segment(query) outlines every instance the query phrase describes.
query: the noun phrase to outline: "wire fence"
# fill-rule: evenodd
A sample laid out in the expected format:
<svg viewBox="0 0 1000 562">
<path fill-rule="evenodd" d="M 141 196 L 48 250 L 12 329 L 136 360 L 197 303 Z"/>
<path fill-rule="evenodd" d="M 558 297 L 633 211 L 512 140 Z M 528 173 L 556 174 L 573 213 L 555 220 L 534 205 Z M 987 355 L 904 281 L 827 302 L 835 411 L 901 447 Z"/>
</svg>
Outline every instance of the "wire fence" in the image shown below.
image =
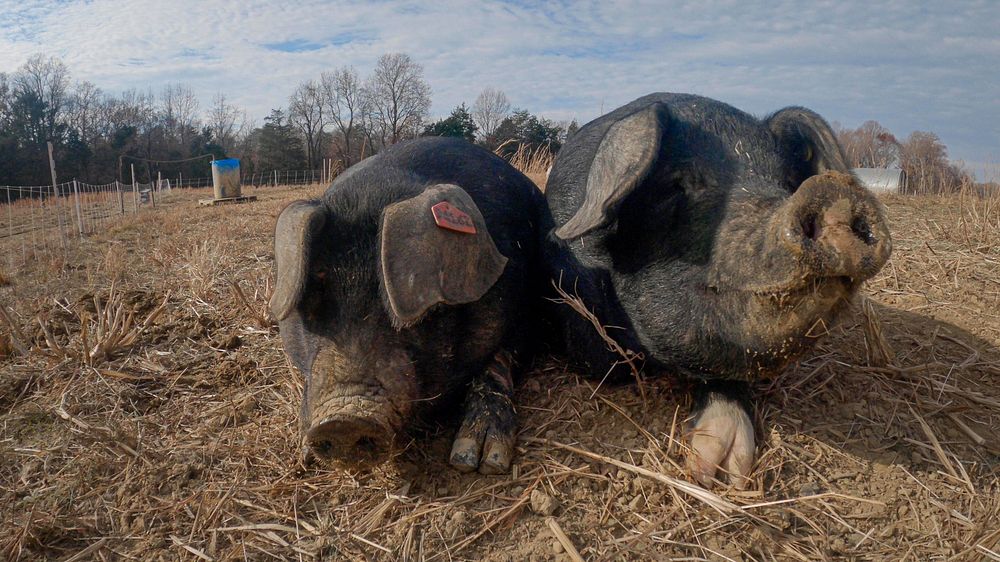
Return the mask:
<svg viewBox="0 0 1000 562">
<path fill-rule="evenodd" d="M 62 183 L 55 186 L 0 186 L 0 251 L 8 272 L 13 272 L 33 260 L 58 252 L 67 252 L 73 243 L 89 235 L 105 231 L 124 218 L 156 207 L 166 195 L 176 188 L 204 188 L 212 186 L 212 178 L 179 178 L 163 179 L 147 183 L 124 183 L 116 181 L 108 184 L 98 185 L 75 181 Z M 303 186 L 326 181 L 326 175 L 320 170 L 278 171 L 243 175 L 241 181 L 244 187 L 258 188 L 283 185 Z"/>
<path fill-rule="evenodd" d="M 318 169 L 314 170 L 277 170 L 264 172 L 248 173 L 241 172 L 241 185 L 259 187 L 286 185 L 309 185 L 328 181 L 327 176 L 331 176 L 337 169 L 327 170 Z M 188 178 L 179 175 L 175 178 L 170 178 L 171 184 L 175 187 L 194 188 L 212 187 L 212 177 Z"/>
</svg>

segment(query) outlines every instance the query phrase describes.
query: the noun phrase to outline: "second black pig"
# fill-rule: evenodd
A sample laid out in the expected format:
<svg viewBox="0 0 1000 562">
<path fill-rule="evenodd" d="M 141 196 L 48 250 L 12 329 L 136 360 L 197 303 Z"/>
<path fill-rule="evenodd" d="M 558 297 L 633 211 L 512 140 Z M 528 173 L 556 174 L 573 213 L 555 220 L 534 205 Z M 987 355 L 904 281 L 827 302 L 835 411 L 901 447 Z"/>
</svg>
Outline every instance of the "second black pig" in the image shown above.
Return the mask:
<svg viewBox="0 0 1000 562">
<path fill-rule="evenodd" d="M 449 462 L 460 471 L 507 472 L 512 457 L 516 424 L 510 369 L 525 345 L 524 321 L 537 264 L 539 214 L 545 205 L 538 190 L 528 179 L 494 154 L 459 139 L 426 138 L 399 144 L 352 167 L 336 179 L 320 200 L 296 201 L 282 211 L 275 226 L 276 288 L 271 304 L 287 354 L 306 379 L 301 424 L 306 453 L 350 465 L 371 464 L 384 460 L 395 440 L 416 418 L 464 400 L 464 419 L 453 446 Z"/>
<path fill-rule="evenodd" d="M 889 257 L 891 241 L 880 203 L 853 178 L 829 125 L 815 113 L 803 108 L 787 108 L 761 120 L 718 101 L 692 95 L 662 93 L 645 96 L 585 125 L 562 147 L 548 180 L 546 195 L 556 225 L 544 248 L 551 275 L 566 291 L 577 294 L 621 347 L 644 355 L 647 367 L 686 372 L 703 382 L 698 386 L 689 469 L 699 481 L 709 483 L 720 467 L 742 486 L 754 459 L 754 432 L 747 406 L 745 381 L 759 374 L 777 371 L 813 344 L 865 280 L 876 274 Z M 568 349 L 597 377 L 625 368 L 588 321 L 566 306 L 558 308 Z"/>
</svg>

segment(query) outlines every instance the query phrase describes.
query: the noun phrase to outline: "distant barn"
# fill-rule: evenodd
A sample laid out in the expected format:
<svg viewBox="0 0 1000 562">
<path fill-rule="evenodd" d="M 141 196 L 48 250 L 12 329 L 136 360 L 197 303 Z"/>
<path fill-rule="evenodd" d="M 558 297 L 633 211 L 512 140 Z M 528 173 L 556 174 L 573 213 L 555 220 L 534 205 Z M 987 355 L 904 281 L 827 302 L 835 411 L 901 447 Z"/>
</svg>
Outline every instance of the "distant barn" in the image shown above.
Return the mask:
<svg viewBox="0 0 1000 562">
<path fill-rule="evenodd" d="M 905 186 L 905 175 L 903 171 L 899 169 L 861 168 L 854 168 L 852 171 L 861 181 L 864 186 L 871 191 L 877 193 L 903 193 Z"/>
</svg>

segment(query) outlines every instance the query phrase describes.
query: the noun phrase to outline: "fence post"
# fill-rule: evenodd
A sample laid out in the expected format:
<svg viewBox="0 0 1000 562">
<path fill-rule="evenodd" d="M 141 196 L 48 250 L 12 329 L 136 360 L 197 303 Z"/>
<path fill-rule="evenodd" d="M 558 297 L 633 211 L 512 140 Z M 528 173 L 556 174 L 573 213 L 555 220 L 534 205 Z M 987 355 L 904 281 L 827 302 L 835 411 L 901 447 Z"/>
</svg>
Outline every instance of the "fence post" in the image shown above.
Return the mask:
<svg viewBox="0 0 1000 562">
<path fill-rule="evenodd" d="M 8 211 L 9 235 L 11 240 L 13 241 L 14 232 L 13 231 L 13 221 L 12 214 L 11 197 L 10 193 L 11 189 L 9 186 L 5 188 L 7 201 Z"/>
<path fill-rule="evenodd" d="M 134 164 L 131 164 L 132 185 L 133 201 L 134 213 L 138 213 L 138 195 L 137 188 L 136 179 L 134 171 Z"/>
<path fill-rule="evenodd" d="M 57 178 L 53 153 L 53 145 L 51 141 L 47 141 L 47 145 L 53 189 L 53 193 L 55 197 L 55 207 L 60 234 L 61 242 L 64 248 L 66 248 L 66 234 L 61 214 L 60 193 L 57 183 Z"/>
<path fill-rule="evenodd" d="M 278 172 L 276 169 L 274 172 L 274 184 L 276 188 L 278 184 Z"/>
<path fill-rule="evenodd" d="M 75 204 L 78 226 L 79 233 L 82 238 L 84 233 L 84 229 L 82 221 L 82 217 L 79 193 L 78 183 L 75 178 L 73 181 L 73 188 L 74 192 Z"/>
</svg>

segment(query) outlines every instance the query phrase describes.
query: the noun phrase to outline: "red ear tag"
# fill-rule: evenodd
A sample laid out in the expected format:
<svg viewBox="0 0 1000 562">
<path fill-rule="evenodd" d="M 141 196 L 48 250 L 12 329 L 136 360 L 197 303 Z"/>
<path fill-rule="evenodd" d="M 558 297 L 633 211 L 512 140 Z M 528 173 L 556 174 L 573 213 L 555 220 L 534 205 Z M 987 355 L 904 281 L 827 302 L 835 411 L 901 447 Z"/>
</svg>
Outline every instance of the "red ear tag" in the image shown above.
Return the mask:
<svg viewBox="0 0 1000 562">
<path fill-rule="evenodd" d="M 471 217 L 467 213 L 445 201 L 442 201 L 430 207 L 435 220 L 436 225 L 441 228 L 458 232 L 470 234 L 474 234 L 477 232 Z"/>
</svg>

